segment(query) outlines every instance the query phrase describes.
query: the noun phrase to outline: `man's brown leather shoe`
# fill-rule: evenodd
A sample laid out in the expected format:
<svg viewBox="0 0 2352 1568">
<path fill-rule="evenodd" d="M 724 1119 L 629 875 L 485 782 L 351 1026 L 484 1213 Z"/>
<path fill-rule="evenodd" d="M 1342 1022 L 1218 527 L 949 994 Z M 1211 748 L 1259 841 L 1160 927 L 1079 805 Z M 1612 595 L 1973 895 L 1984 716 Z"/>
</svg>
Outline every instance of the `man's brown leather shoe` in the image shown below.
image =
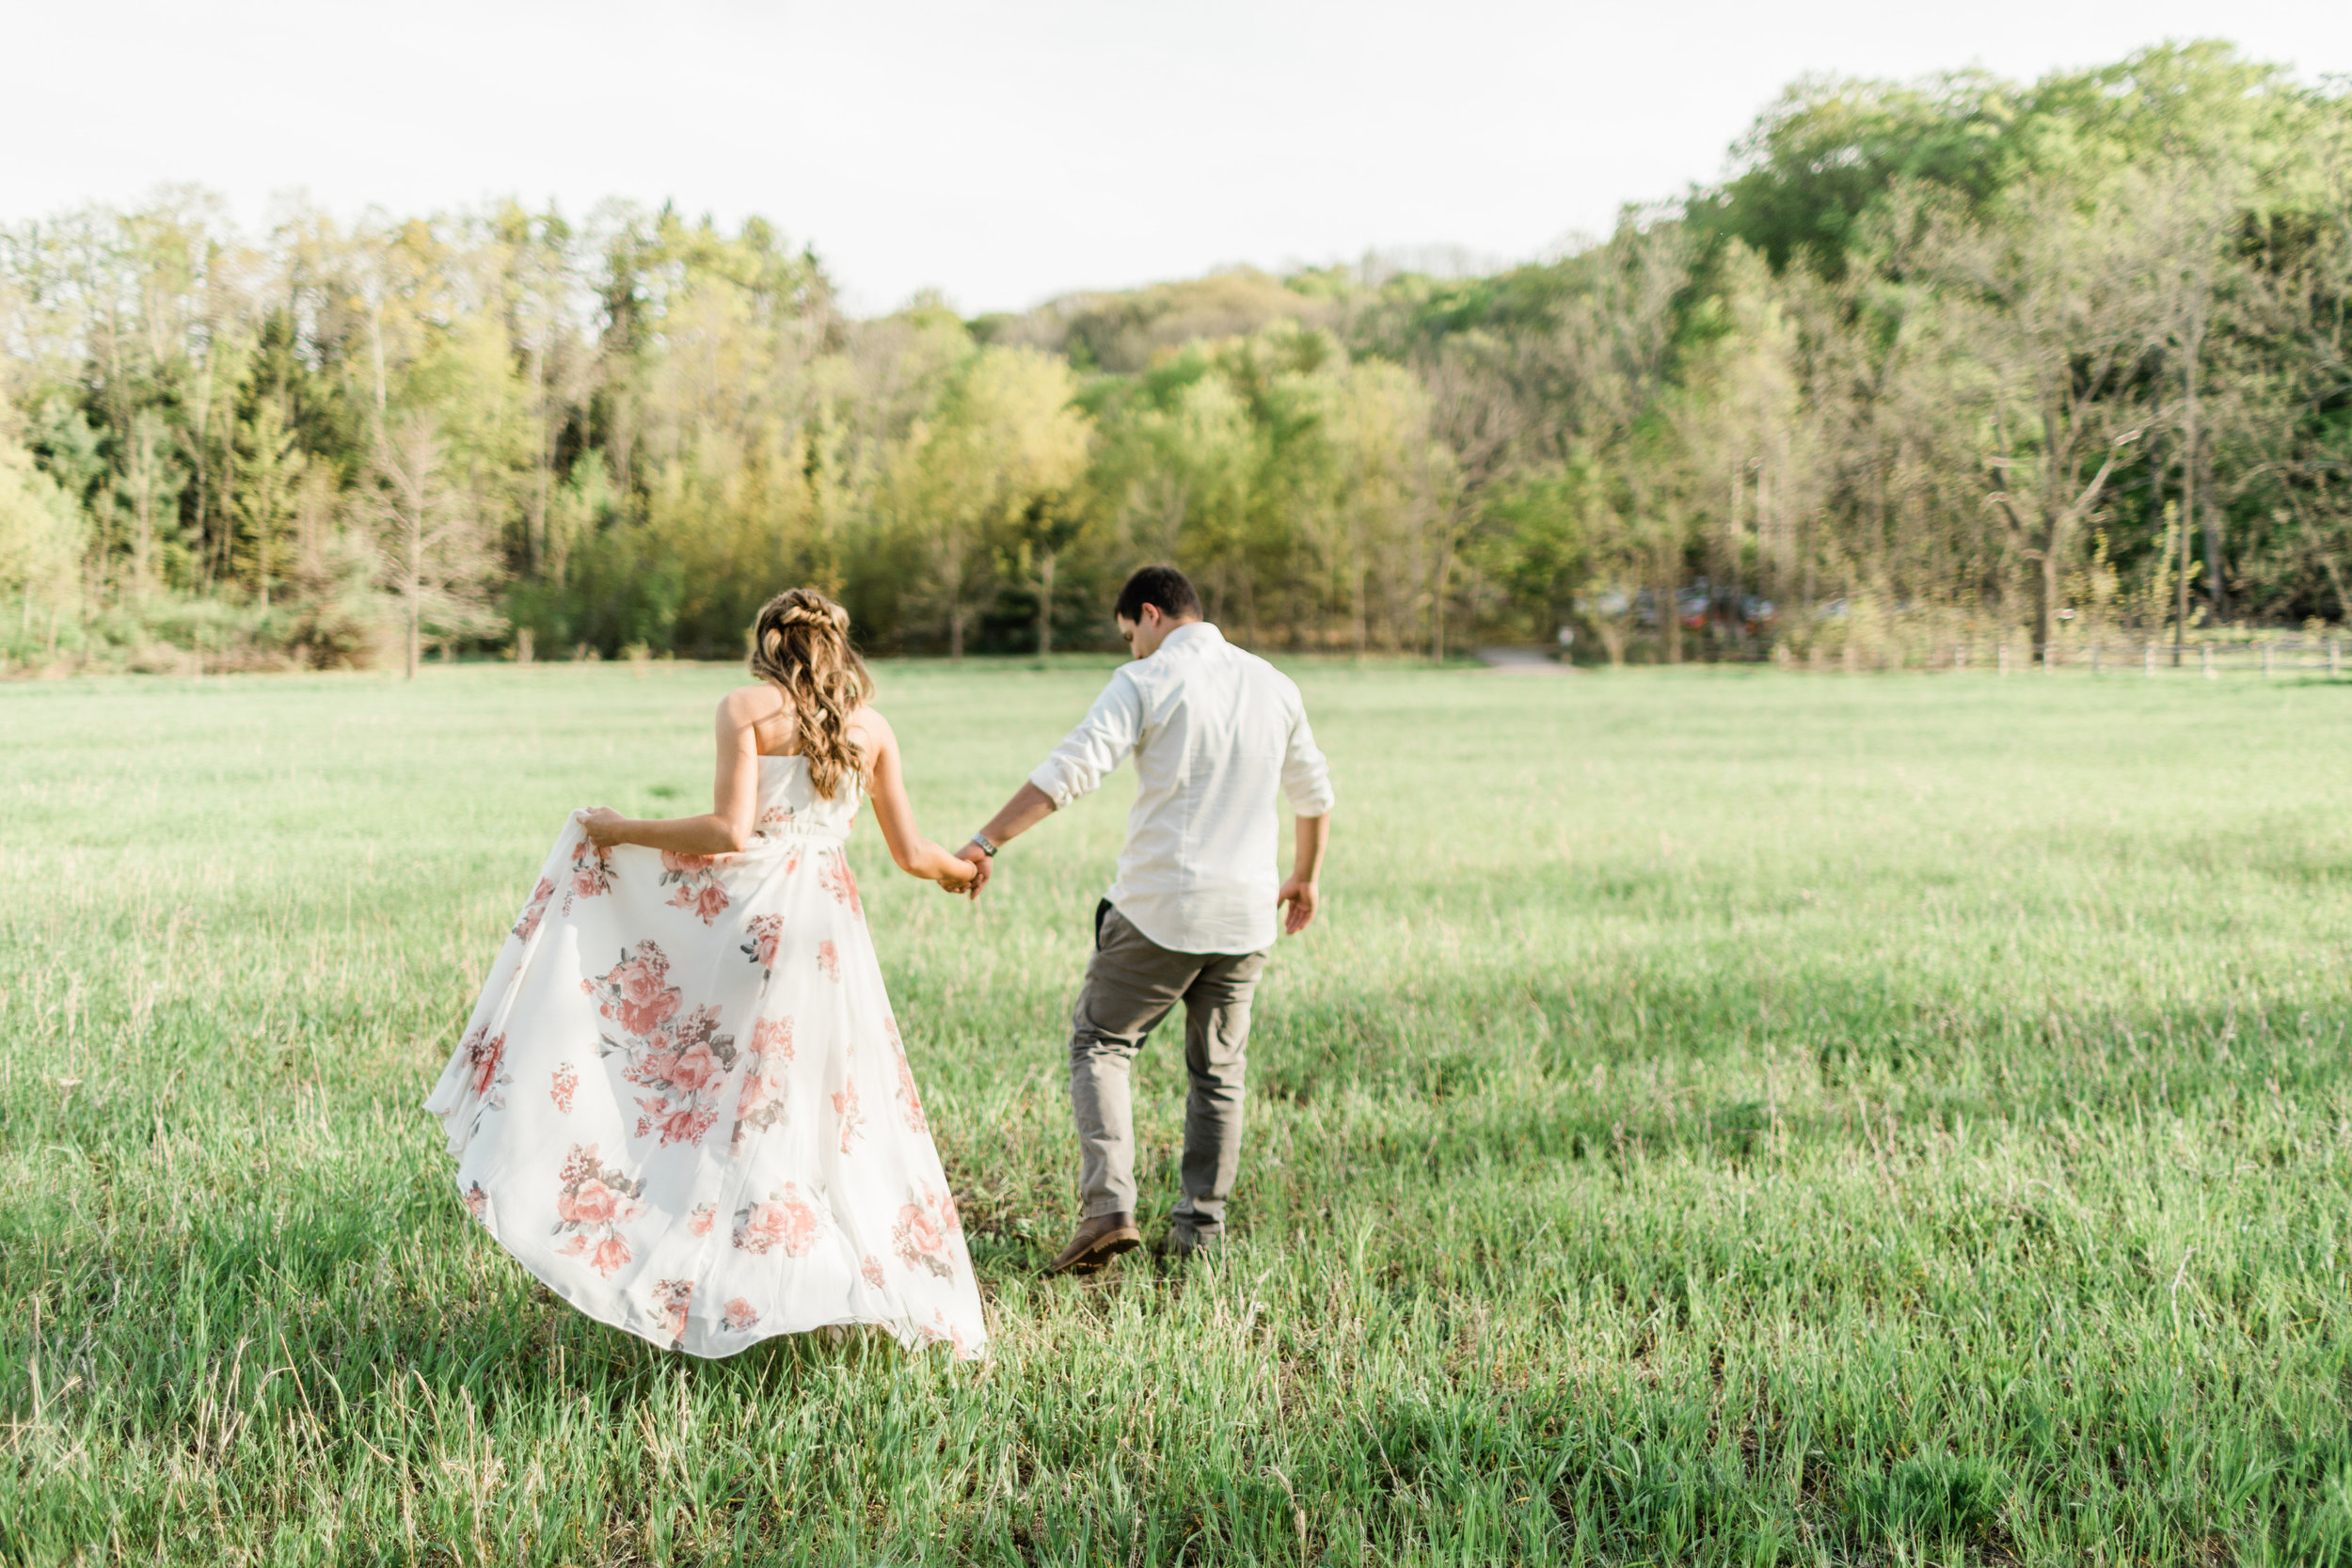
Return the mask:
<svg viewBox="0 0 2352 1568">
<path fill-rule="evenodd" d="M 1082 1275 L 1096 1273 L 1119 1256 L 1141 1244 L 1141 1235 L 1130 1213 L 1112 1213 L 1083 1220 L 1070 1243 L 1044 1271 L 1049 1275 Z"/>
</svg>

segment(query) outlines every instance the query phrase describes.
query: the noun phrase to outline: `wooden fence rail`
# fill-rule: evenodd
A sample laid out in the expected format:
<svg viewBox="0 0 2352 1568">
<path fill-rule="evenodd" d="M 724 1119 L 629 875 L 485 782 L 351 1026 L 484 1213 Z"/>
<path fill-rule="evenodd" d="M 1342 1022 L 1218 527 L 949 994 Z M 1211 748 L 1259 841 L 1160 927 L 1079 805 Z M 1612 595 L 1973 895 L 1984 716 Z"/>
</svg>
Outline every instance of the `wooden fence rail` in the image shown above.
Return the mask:
<svg viewBox="0 0 2352 1568">
<path fill-rule="evenodd" d="M 2021 674 L 2067 670 L 2099 674 L 2153 676 L 2182 673 L 2217 680 L 2225 675 L 2253 675 L 2265 678 L 2343 678 L 2347 661 L 2344 637 L 2283 634 L 2235 641 L 2192 642 L 2177 650 L 2170 642 L 2103 637 L 2051 644 L 2040 650 L 2022 641 L 1990 640 L 1945 642 L 1931 651 L 1926 667 L 1931 670 Z M 1826 668 L 1891 668 L 1891 662 L 1864 667 L 1850 659 L 1831 659 Z"/>
</svg>

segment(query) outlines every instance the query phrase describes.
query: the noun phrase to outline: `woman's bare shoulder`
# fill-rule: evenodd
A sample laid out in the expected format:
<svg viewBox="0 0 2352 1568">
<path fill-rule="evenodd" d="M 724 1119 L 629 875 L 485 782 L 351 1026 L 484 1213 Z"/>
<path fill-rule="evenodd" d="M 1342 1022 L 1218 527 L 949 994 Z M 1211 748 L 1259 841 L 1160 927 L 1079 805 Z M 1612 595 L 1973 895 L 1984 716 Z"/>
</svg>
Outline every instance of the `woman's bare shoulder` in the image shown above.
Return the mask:
<svg viewBox="0 0 2352 1568">
<path fill-rule="evenodd" d="M 787 705 L 777 689 L 765 683 L 755 683 L 734 689 L 721 700 L 718 709 L 719 719 L 739 725 L 755 723 L 784 712 Z"/>
<path fill-rule="evenodd" d="M 888 744 L 895 740 L 895 733 L 888 721 L 879 710 L 869 705 L 860 706 L 850 718 L 847 728 L 866 736 L 870 743 Z"/>
</svg>

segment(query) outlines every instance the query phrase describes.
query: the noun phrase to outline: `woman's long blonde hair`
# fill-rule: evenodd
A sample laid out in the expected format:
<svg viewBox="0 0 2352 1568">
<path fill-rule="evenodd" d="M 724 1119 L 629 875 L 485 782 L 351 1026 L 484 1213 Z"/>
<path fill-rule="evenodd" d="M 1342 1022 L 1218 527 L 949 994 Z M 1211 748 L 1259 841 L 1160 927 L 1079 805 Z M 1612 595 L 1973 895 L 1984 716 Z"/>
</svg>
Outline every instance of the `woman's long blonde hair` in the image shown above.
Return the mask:
<svg viewBox="0 0 2352 1568">
<path fill-rule="evenodd" d="M 823 799 L 838 799 L 844 784 L 863 776 L 864 757 L 849 732 L 850 719 L 874 695 L 871 675 L 848 639 L 850 617 L 845 609 L 813 589 L 796 588 L 776 595 L 761 609 L 755 624 L 749 668 L 754 676 L 780 688 L 796 721 L 801 752 L 806 757 L 812 788 Z"/>
</svg>

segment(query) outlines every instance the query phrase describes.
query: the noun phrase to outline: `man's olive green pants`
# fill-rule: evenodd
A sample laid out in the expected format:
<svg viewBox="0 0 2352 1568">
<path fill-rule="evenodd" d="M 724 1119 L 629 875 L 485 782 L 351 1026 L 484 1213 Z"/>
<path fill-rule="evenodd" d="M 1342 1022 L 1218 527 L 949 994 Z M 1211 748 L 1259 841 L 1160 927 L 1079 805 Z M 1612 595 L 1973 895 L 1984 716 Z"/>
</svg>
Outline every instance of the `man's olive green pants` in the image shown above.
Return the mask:
<svg viewBox="0 0 2352 1568">
<path fill-rule="evenodd" d="M 1071 1097 L 1080 1145 L 1081 1218 L 1136 1211 L 1136 1157 L 1130 1086 L 1131 1065 L 1148 1035 L 1181 1001 L 1185 1009 L 1185 1058 L 1189 1080 L 1182 1168 L 1182 1196 L 1173 1216 L 1205 1237 L 1221 1232 L 1227 1198 L 1237 1175 L 1243 1125 L 1245 1056 L 1251 996 L 1267 959 L 1266 950 L 1238 955 L 1177 953 L 1156 945 L 1106 901 L 1096 911 L 1096 943 L 1073 1013 L 1070 1048 Z"/>
</svg>

